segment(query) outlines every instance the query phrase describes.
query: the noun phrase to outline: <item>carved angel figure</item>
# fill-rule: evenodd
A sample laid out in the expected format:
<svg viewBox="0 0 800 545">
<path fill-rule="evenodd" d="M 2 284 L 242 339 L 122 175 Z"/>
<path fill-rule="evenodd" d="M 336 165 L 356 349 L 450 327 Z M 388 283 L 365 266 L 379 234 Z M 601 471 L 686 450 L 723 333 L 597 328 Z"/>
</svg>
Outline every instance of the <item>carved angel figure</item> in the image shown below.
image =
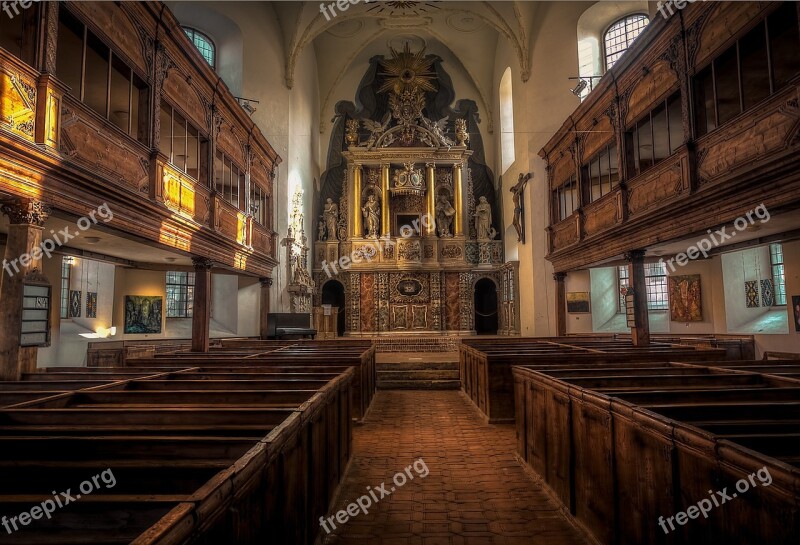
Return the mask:
<svg viewBox="0 0 800 545">
<path fill-rule="evenodd" d="M 421 118 L 424 126 L 433 133 L 437 140 L 437 145 L 449 147 L 454 146 L 454 142 L 447 137 L 444 132 L 446 129 L 448 120 L 447 118 L 443 118 L 436 122 L 432 121 L 424 116 Z"/>
<path fill-rule="evenodd" d="M 362 121 L 365 127 L 370 133 L 370 136 L 364 145 L 369 149 L 375 146 L 378 140 L 387 130 L 391 120 L 391 114 L 388 112 L 381 122 L 379 122 L 367 119 Z"/>
<path fill-rule="evenodd" d="M 435 206 L 436 220 L 436 225 L 438 229 L 439 236 L 443 238 L 452 237 L 451 231 L 455 210 L 451 205 L 447 198 L 444 194 L 440 194 Z"/>
</svg>

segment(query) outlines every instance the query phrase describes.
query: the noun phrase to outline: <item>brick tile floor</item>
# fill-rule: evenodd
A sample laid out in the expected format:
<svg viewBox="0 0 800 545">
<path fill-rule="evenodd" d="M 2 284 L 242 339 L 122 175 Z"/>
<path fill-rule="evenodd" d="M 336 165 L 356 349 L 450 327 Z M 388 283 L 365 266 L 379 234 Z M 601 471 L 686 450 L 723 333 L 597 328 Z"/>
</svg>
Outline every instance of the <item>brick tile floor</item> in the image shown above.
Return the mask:
<svg viewBox="0 0 800 545">
<path fill-rule="evenodd" d="M 410 391 L 387 390 L 378 392 L 364 425 L 355 427 L 353 459 L 336 506 L 327 516 L 332 516 L 365 493 L 368 486 L 374 489 L 385 482 L 387 491 L 394 485 L 393 476 L 422 457 L 430 472 L 423 479 L 413 467 L 410 472 L 415 478 L 369 508 L 368 514 L 360 513 L 335 529 L 328 536 L 323 529 L 324 545 L 565 545 L 590 543 L 564 517 L 542 488 L 532 481 L 514 457 L 515 433 L 513 425 L 487 425 L 462 394 L 456 391 Z"/>
</svg>

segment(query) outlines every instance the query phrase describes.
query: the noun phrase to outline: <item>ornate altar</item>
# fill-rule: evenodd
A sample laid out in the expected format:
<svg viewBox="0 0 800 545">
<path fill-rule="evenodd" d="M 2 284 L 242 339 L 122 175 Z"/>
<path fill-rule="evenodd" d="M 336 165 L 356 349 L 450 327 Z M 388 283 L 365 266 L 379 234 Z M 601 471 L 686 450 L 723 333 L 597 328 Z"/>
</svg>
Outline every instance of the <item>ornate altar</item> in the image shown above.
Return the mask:
<svg viewBox="0 0 800 545">
<path fill-rule="evenodd" d="M 391 58 L 379 59 L 374 67 L 376 74 L 369 90 L 379 99 L 374 111 L 339 117 L 341 130 L 333 132 L 331 158 L 339 154 L 340 190 L 336 192 L 334 167 L 323 175 L 317 238 L 314 248 L 315 306 L 322 304 L 328 282 L 340 282 L 345 289 L 346 335 L 457 333 L 474 334 L 474 291 L 477 280 L 490 277 L 498 289 L 498 331 L 516 333 L 519 311 L 509 313 L 500 301 L 517 300 L 500 293 L 509 283 L 501 269 L 503 262 L 502 243 L 498 238 L 499 225 L 493 212 L 494 188 L 490 170 L 472 156 L 477 152 L 469 147 L 471 131 L 475 142 L 477 127 L 468 132 L 468 121 L 447 106 L 448 115 L 432 121 L 437 94 L 447 91 L 440 80 L 441 60 L 422 51 L 413 54 L 407 45 L 402 53 L 391 49 Z M 483 183 L 480 191 L 474 186 L 473 173 L 479 167 Z M 482 143 L 478 155 L 483 156 Z"/>
</svg>

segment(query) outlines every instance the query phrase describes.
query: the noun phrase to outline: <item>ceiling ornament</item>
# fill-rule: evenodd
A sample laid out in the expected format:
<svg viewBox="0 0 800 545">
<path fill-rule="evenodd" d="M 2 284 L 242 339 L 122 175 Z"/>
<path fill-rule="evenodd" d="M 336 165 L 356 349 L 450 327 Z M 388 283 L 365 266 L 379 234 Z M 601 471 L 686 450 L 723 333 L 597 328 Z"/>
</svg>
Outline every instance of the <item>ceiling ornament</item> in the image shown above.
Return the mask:
<svg viewBox="0 0 800 545">
<path fill-rule="evenodd" d="M 441 8 L 434 4 L 441 3 L 437 1 L 430 2 L 422 1 L 397 1 L 391 0 L 389 1 L 383 1 L 368 9 L 369 12 L 386 16 L 410 16 L 408 15 L 418 16 L 430 13 L 435 13 Z"/>
<path fill-rule="evenodd" d="M 448 16 L 446 20 L 449 27 L 459 32 L 470 33 L 482 29 L 486 24 L 484 20 L 473 13 L 467 12 L 458 12 Z"/>
<path fill-rule="evenodd" d="M 339 38 L 350 38 L 358 34 L 363 28 L 365 24 L 363 19 L 350 18 L 343 21 L 328 29 L 326 33 Z"/>
</svg>

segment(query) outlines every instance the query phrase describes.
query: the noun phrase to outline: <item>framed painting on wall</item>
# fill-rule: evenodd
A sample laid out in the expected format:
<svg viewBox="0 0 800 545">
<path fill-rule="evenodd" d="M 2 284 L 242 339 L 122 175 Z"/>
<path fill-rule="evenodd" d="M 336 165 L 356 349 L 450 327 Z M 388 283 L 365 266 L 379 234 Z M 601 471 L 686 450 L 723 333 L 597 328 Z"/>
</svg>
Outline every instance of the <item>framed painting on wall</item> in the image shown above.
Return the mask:
<svg viewBox="0 0 800 545">
<path fill-rule="evenodd" d="M 682 322 L 703 321 L 701 290 L 701 275 L 685 275 L 683 276 L 671 276 L 668 278 L 669 284 L 669 294 L 671 321 Z"/>
<path fill-rule="evenodd" d="M 125 311 L 124 334 L 144 334 L 161 333 L 162 329 L 162 316 L 163 298 L 160 296 L 125 296 Z"/>
<path fill-rule="evenodd" d="M 800 332 L 800 296 L 792 296 L 792 303 L 794 323 L 796 332 Z"/>
<path fill-rule="evenodd" d="M 590 292 L 568 292 L 566 296 L 567 306 L 568 313 L 590 313 L 591 309 L 590 296 Z"/>
</svg>

